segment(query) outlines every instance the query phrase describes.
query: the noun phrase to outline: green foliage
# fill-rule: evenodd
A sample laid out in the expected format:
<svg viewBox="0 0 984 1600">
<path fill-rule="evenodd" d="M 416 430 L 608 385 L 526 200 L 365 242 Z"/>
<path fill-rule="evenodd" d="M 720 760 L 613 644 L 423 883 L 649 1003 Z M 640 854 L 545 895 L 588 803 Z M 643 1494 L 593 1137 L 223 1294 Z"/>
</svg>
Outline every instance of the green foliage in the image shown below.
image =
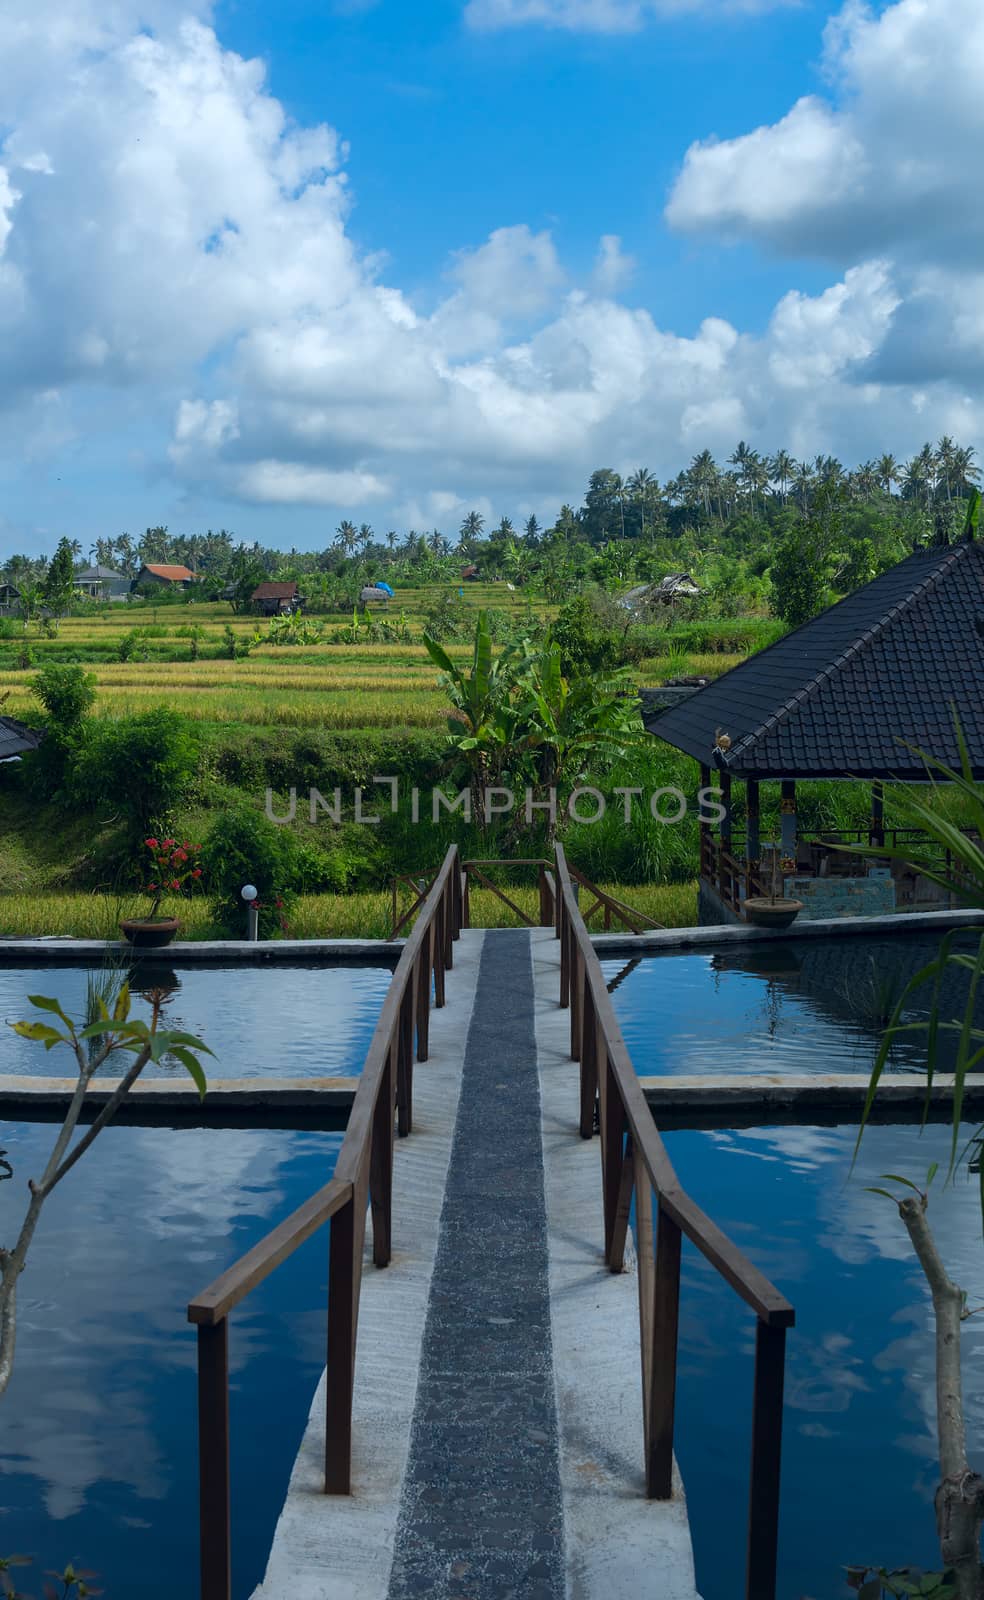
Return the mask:
<svg viewBox="0 0 984 1600">
<path fill-rule="evenodd" d="M 305 870 L 311 863 L 300 853 L 294 834 L 244 802 L 221 813 L 214 821 L 203 842 L 202 866 L 214 900 L 215 915 L 226 935 L 243 938 L 247 912 L 240 893 L 243 886 L 250 882 L 258 889 L 259 932 L 266 939 L 283 930 Z"/>
<path fill-rule="evenodd" d="M 386 617 L 361 613 L 356 605 L 352 613 L 351 625 L 331 633 L 327 642 L 348 644 L 409 643 L 414 637 L 403 609 L 394 621 Z"/>
<path fill-rule="evenodd" d="M 54 799 L 61 796 L 70 765 L 82 743 L 88 714 L 95 697 L 95 677 L 76 665 L 49 664 L 42 668 L 31 684 L 32 692 L 45 709 L 45 737 L 39 747 L 29 755 L 25 763 L 27 787 L 40 799 Z"/>
<path fill-rule="evenodd" d="M 231 660 L 247 659 L 250 654 L 253 646 L 250 640 L 236 633 L 230 625 L 226 624 L 223 631 L 223 643 L 221 649 L 221 656 Z"/>
<path fill-rule="evenodd" d="M 199 734 L 185 717 L 163 706 L 131 717 L 93 721 L 74 759 L 70 776 L 71 795 L 77 803 L 90 807 L 109 805 L 124 816 L 132 832 L 162 824 L 189 793 L 197 771 L 200 749 Z"/>
<path fill-rule="evenodd" d="M 858 1593 L 858 1600 L 887 1600 L 890 1596 L 897 1600 L 954 1600 L 957 1595 L 957 1574 L 951 1570 L 933 1573 L 914 1567 L 898 1568 L 890 1571 L 884 1568 L 859 1567 L 847 1569 L 847 1586 Z"/>
<path fill-rule="evenodd" d="M 57 615 L 67 610 L 73 596 L 74 567 L 71 542 L 64 536 L 59 542 L 54 555 L 48 565 L 43 586 L 43 601 L 46 607 Z"/>
<path fill-rule="evenodd" d="M 320 642 L 323 637 L 323 626 L 297 612 L 270 617 L 266 642 L 280 646 L 312 645 Z"/>
<path fill-rule="evenodd" d="M 32 692 L 47 712 L 49 728 L 64 737 L 75 735 L 95 700 L 96 677 L 77 665 L 48 664 L 41 669 L 31 684 Z"/>
<path fill-rule="evenodd" d="M 984 935 L 980 936 L 976 954 L 953 948 L 959 929 L 944 934 L 935 957 L 913 976 L 901 992 L 884 1035 L 871 1073 L 858 1139 L 859 1145 L 893 1044 L 900 1036 L 926 1036 L 927 1079 L 924 1119 L 928 1116 L 941 1032 L 955 1038 L 956 1056 L 953 1065 L 951 1175 L 957 1162 L 966 1077 L 984 1062 L 984 1030 L 976 1024 L 979 991 L 984 993 Z M 903 786 L 893 795 L 893 810 L 906 827 L 917 829 L 930 846 L 856 847 L 859 853 L 903 861 L 950 892 L 961 904 L 984 909 L 984 787 L 974 779 L 968 751 L 959 724 L 955 719 L 961 766 L 958 771 L 915 747 L 909 746 L 926 765 L 929 792 Z M 962 981 L 967 995 L 962 1016 L 950 1016 L 943 1011 L 940 997 L 944 978 L 954 972 Z M 941 779 L 955 790 L 963 805 L 965 828 L 951 818 L 948 806 L 937 798 Z M 922 1020 L 903 1020 L 913 997 L 928 1004 L 928 1016 Z M 984 1167 L 981 1163 L 981 1207 L 984 1220 Z"/>
<path fill-rule="evenodd" d="M 834 574 L 833 565 L 844 531 L 844 493 L 836 484 L 824 484 L 816 493 L 810 512 L 778 548 L 772 564 L 771 575 L 775 613 L 792 628 L 798 627 L 823 609 Z"/>
<path fill-rule="evenodd" d="M 551 637 L 559 651 L 562 671 L 568 678 L 594 672 L 608 673 L 639 659 L 641 652 L 640 644 L 629 644 L 626 629 L 621 634 L 601 621 L 587 594 L 579 594 L 562 606 L 551 629 Z M 623 613 L 627 623 L 629 614 Z"/>
</svg>

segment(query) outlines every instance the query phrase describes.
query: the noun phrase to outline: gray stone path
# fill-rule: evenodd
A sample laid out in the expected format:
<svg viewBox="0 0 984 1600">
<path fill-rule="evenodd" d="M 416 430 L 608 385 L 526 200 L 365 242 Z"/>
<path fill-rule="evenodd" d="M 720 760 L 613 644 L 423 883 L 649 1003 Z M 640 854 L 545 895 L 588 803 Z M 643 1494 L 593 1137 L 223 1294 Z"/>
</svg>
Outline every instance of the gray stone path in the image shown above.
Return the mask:
<svg viewBox="0 0 984 1600">
<path fill-rule="evenodd" d="M 459 1106 L 432 1280 L 411 1438 L 389 1589 L 389 1600 L 426 1596 L 439 1600 L 563 1600 L 565 1593 L 562 1505 L 552 1356 L 547 1242 L 530 940 L 515 933 L 488 932 L 483 949 L 477 998 L 467 1041 Z"/>
</svg>

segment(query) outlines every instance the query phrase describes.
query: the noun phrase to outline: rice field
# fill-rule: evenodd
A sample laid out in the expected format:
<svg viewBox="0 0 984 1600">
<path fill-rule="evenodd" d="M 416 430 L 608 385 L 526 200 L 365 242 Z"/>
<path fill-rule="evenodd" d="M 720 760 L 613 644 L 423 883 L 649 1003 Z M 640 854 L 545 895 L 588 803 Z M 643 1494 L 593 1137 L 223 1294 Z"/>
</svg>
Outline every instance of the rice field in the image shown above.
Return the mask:
<svg viewBox="0 0 984 1600">
<path fill-rule="evenodd" d="M 117 939 L 120 917 L 138 913 L 137 902 L 95 892 L 0 894 L 0 937 L 70 936 L 80 938 Z M 343 895 L 320 894 L 301 897 L 290 917 L 291 938 L 388 938 L 390 930 L 392 904 L 390 890 Z M 612 894 L 667 927 L 692 925 L 696 912 L 696 883 L 638 887 L 604 886 Z M 475 926 L 510 927 L 521 925 L 505 905 L 488 890 L 471 889 L 472 922 Z M 218 936 L 206 899 L 183 902 L 180 909 L 182 939 L 197 940 Z M 538 915 L 538 897 L 534 888 L 510 887 L 510 895 L 530 917 Z M 600 928 L 599 918 L 591 926 Z"/>
<path fill-rule="evenodd" d="M 325 642 L 303 646 L 256 645 L 249 656 L 237 661 L 218 655 L 228 626 L 243 641 L 267 627 L 261 618 L 233 616 L 227 605 L 191 604 L 154 607 L 109 606 L 97 613 L 63 619 L 56 640 L 28 638 L 34 660 L 29 667 L 16 666 L 17 640 L 0 639 L 0 678 L 0 690 L 8 714 L 25 717 L 35 705 L 31 690 L 32 669 L 48 661 L 80 659 L 96 680 L 96 712 L 113 716 L 139 713 L 163 702 L 194 720 L 350 730 L 360 728 L 443 727 L 447 708 L 437 685 L 438 674 L 422 643 L 331 643 L 332 636 L 348 624 L 344 617 L 317 618 L 325 627 Z M 670 670 L 717 676 L 742 657 L 717 653 L 647 658 L 635 672 L 639 682 L 659 682 Z M 491 603 L 522 616 L 527 602 L 501 585 L 471 585 L 464 588 L 464 601 L 472 610 Z M 390 615 L 403 614 L 415 628 L 442 591 L 415 590 L 394 600 Z M 115 660 L 122 638 L 136 627 L 145 631 L 140 646 L 158 660 Z M 467 642 L 446 645 L 451 658 L 464 661 L 470 653 Z M 191 626 L 203 630 L 196 642 L 187 633 Z M 539 613 L 548 616 L 555 608 L 540 606 Z"/>
</svg>

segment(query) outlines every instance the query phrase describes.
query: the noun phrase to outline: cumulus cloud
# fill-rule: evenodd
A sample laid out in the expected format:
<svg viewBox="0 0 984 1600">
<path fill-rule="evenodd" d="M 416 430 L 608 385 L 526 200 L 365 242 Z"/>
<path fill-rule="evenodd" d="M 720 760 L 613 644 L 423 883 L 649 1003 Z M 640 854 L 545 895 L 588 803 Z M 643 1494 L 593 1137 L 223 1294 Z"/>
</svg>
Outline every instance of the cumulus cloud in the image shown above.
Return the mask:
<svg viewBox="0 0 984 1600">
<path fill-rule="evenodd" d="M 346 146 L 331 127 L 296 127 L 269 91 L 262 66 L 223 48 L 202 5 L 194 15 L 167 5 L 68 5 L 67 0 L 10 1 L 0 21 L 0 86 L 8 132 L 0 148 L 0 312 L 9 462 L 86 441 L 98 411 L 112 425 L 138 409 L 159 435 L 153 469 L 190 494 L 266 506 L 322 506 L 450 527 L 468 504 L 546 510 L 569 497 L 597 464 L 676 470 L 691 448 L 728 452 L 739 437 L 809 455 L 828 450 L 852 459 L 880 448 L 909 449 L 930 428 L 969 437 L 984 419 L 984 317 L 977 276 L 953 261 L 914 265 L 889 249 L 848 258 L 819 295 L 790 290 L 755 337 L 711 314 L 687 337 L 662 328 L 650 312 L 623 300 L 632 265 L 615 233 L 602 236 L 592 272 L 578 283 L 560 260 L 552 235 L 519 222 L 500 227 L 451 258 L 437 304 L 416 305 L 350 239 Z M 813 209 L 849 215 L 879 162 L 873 101 L 859 96 L 848 110 L 817 99 L 743 141 L 691 151 L 673 200 L 674 221 L 790 241 L 790 207 L 814 184 Z M 885 21 L 849 9 L 830 38 L 831 61 L 867 82 Z M 36 59 L 19 74 L 10 65 L 40 10 L 51 36 L 33 32 Z M 966 0 L 936 0 L 935 29 L 946 39 Z M 879 116 L 890 121 L 891 93 L 882 85 Z M 917 0 L 900 0 L 894 13 L 914 14 Z"/>
<path fill-rule="evenodd" d="M 529 25 L 582 32 L 619 33 L 636 31 L 649 20 L 695 13 L 753 13 L 775 9 L 795 0 L 468 0 L 465 10 L 466 21 L 474 28 L 489 30 Z"/>
<path fill-rule="evenodd" d="M 801 98 L 781 120 L 728 141 L 709 138 L 690 146 L 667 206 L 667 219 L 677 228 L 755 240 L 792 254 L 807 252 L 841 258 L 889 250 L 913 260 L 963 260 L 980 249 L 984 227 L 978 202 L 980 141 L 984 131 L 984 99 L 979 92 L 984 63 L 984 10 L 977 0 L 899 0 L 877 14 L 857 0 L 850 1 L 825 29 L 825 64 L 831 96 Z"/>
</svg>

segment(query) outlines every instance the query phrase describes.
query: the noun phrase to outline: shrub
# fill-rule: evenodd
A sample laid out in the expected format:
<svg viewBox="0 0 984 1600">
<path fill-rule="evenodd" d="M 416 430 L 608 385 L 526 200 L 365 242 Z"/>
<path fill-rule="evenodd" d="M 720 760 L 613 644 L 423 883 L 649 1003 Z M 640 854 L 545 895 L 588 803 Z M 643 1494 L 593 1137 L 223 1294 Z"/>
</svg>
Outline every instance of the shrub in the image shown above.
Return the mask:
<svg viewBox="0 0 984 1600">
<path fill-rule="evenodd" d="M 92 723 L 76 754 L 71 775 L 72 797 L 80 804 L 91 806 L 112 802 L 134 831 L 162 825 L 189 792 L 198 768 L 199 738 L 189 720 L 163 706 L 135 716 Z"/>
<path fill-rule="evenodd" d="M 95 696 L 95 677 L 76 665 L 46 664 L 31 683 L 32 691 L 45 710 L 46 738 L 28 759 L 25 774 L 29 788 L 38 798 L 55 799 L 61 794 L 68 769 L 82 743 L 84 725 Z"/>
<path fill-rule="evenodd" d="M 203 843 L 202 866 L 217 921 L 227 934 L 242 936 L 246 912 L 240 889 L 250 882 L 258 889 L 259 932 L 262 938 L 274 937 L 283 927 L 295 900 L 306 862 L 293 835 L 247 804 L 240 804 L 217 816 Z"/>
</svg>

